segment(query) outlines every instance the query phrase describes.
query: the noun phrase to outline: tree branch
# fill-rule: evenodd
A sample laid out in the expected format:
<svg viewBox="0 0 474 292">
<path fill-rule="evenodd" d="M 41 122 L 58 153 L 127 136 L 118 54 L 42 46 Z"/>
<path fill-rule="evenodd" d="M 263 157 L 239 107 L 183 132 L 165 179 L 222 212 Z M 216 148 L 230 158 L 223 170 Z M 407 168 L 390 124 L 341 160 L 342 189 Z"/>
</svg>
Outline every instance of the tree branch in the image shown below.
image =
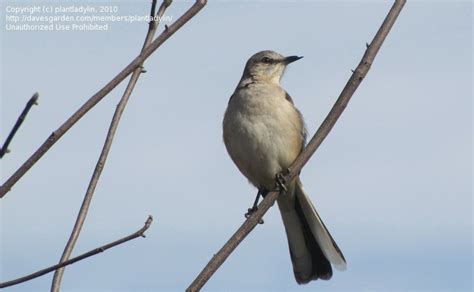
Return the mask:
<svg viewBox="0 0 474 292">
<path fill-rule="evenodd" d="M 149 46 L 117 75 L 108 83 L 87 101 L 69 118 L 55 131 L 46 139 L 43 143 L 23 164 L 19 169 L 15 171 L 0 188 L 0 198 L 3 198 L 5 195 L 18 180 L 45 154 L 70 128 L 92 108 L 139 66 L 158 48 L 171 36 L 193 17 L 206 5 L 207 0 L 196 0 L 196 2 L 178 19 L 171 25 L 166 28 Z"/>
<path fill-rule="evenodd" d="M 151 225 L 153 220 L 152 216 L 149 216 L 145 223 L 143 227 L 137 231 L 127 236 L 115 241 L 90 251 L 66 261 L 38 271 L 29 275 L 25 276 L 12 280 L 6 282 L 0 283 L 0 288 L 4 288 L 22 283 L 36 278 L 42 276 L 55 270 L 66 266 L 74 263 L 103 252 L 106 250 L 134 239 L 138 237 L 145 237 L 145 232 Z"/>
<path fill-rule="evenodd" d="M 33 105 L 37 105 L 37 102 L 39 95 L 36 91 L 27 103 L 24 109 L 18 118 L 15 124 L 7 137 L 3 145 L 0 149 L 0 160 L 7 153 L 11 152 L 8 148 L 8 147 L 16 133 L 25 119 L 29 111 L 32 107 Z"/>
<path fill-rule="evenodd" d="M 143 61 L 133 72 L 129 82 L 121 99 L 117 106 L 108 131 L 106 139 L 99 158 L 96 165 L 82 204 L 80 209 L 74 226 L 69 239 L 64 250 L 60 260 L 60 263 L 68 260 L 72 252 L 81 230 L 87 215 L 90 203 L 104 166 L 106 162 L 120 119 L 132 92 L 143 70 Z M 141 51 L 143 52 L 151 43 L 159 23 L 159 19 L 161 19 L 166 9 L 168 8 L 172 1 L 170 0 L 164 0 L 161 5 L 156 15 L 155 14 L 155 9 L 157 0 L 153 0 L 151 8 L 149 28 Z M 53 279 L 51 289 L 52 292 L 58 292 L 64 272 L 64 268 L 56 269 Z"/>
<path fill-rule="evenodd" d="M 396 0 L 374 38 L 372 42 L 368 47 L 360 63 L 352 75 L 326 118 L 308 144 L 292 165 L 283 178 L 288 182 L 295 178 L 306 163 L 311 157 L 331 130 L 347 105 L 350 99 L 366 75 L 376 55 L 404 5 L 407 0 Z M 252 231 L 275 201 L 278 197 L 278 192 L 274 191 L 266 195 L 265 199 L 261 202 L 256 212 L 252 214 L 225 244 L 213 257 L 197 277 L 186 290 L 189 292 L 199 291 L 228 257 L 243 239 Z"/>
</svg>

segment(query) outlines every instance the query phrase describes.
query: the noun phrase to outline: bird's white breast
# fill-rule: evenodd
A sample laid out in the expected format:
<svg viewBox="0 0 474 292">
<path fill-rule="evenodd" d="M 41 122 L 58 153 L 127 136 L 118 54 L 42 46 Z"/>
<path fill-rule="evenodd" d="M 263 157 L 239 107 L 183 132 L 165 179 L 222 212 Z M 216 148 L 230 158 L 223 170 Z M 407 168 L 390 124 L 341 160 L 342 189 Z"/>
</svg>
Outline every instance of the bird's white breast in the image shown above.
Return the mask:
<svg viewBox="0 0 474 292">
<path fill-rule="evenodd" d="M 257 187 L 264 187 L 269 190 L 274 188 L 275 175 L 289 167 L 301 150 L 303 126 L 300 115 L 291 102 L 285 99 L 286 93 L 278 84 L 258 83 L 252 83 L 244 88 L 236 90 L 230 101 L 224 117 L 224 142 L 231 157 L 242 173 Z"/>
</svg>

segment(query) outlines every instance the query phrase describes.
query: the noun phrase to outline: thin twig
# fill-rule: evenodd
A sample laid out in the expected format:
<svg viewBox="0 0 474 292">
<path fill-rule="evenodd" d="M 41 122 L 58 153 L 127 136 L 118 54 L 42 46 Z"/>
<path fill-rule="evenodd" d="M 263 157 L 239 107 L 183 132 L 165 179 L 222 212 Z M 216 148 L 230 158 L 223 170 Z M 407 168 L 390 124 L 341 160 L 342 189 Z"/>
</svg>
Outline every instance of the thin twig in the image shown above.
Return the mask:
<svg viewBox="0 0 474 292">
<path fill-rule="evenodd" d="M 29 100 L 26 105 L 24 109 L 18 118 L 15 124 L 6 139 L 3 145 L 0 149 L 0 160 L 7 153 L 11 152 L 8 148 L 8 147 L 16 133 L 25 119 L 32 106 L 38 104 L 37 102 L 39 95 L 36 91 L 33 95 Z"/>
<path fill-rule="evenodd" d="M 296 177 L 306 163 L 311 157 L 328 134 L 344 110 L 353 94 L 368 72 L 373 61 L 382 44 L 404 5 L 407 0 L 396 0 L 374 38 L 372 42 L 367 49 L 360 63 L 352 75 L 329 113 L 311 140 L 292 165 L 289 170 L 284 176 L 285 181 L 290 181 Z M 278 192 L 273 191 L 269 193 L 258 207 L 257 211 L 251 215 L 218 252 L 213 257 L 197 277 L 191 284 L 186 291 L 190 292 L 199 291 L 212 276 L 232 252 L 255 227 L 259 222 L 278 197 Z"/>
<path fill-rule="evenodd" d="M 76 242 L 80 234 L 82 227 L 87 215 L 90 203 L 104 166 L 106 162 L 120 119 L 129 99 L 130 96 L 142 72 L 143 63 L 140 63 L 140 66 L 135 69 L 120 101 L 117 106 L 108 131 L 106 139 L 92 176 L 74 226 L 69 239 L 64 250 L 60 260 L 60 263 L 68 260 L 72 252 Z M 149 28 L 142 48 L 142 53 L 152 41 L 160 20 L 161 19 L 165 11 L 172 2 L 168 0 L 164 0 L 161 5 L 155 17 L 155 9 L 157 0 L 153 0 L 150 14 L 151 20 L 149 24 Z M 58 292 L 64 272 L 64 268 L 56 269 L 53 279 L 51 289 L 52 292 Z"/>
<path fill-rule="evenodd" d="M 147 48 L 108 83 L 87 101 L 70 117 L 55 131 L 40 146 L 7 180 L 0 188 L 0 198 L 3 198 L 7 192 L 9 192 L 12 187 L 38 160 L 80 119 L 93 107 L 129 75 L 171 36 L 200 11 L 206 4 L 208 0 L 197 0 L 186 12 L 171 25 L 166 28 Z"/>
<path fill-rule="evenodd" d="M 137 231 L 127 236 L 113 242 L 107 244 L 95 249 L 78 256 L 66 261 L 52 266 L 22 277 L 12 280 L 6 282 L 0 283 L 0 288 L 4 288 L 22 283 L 36 278 L 42 276 L 55 270 L 66 266 L 74 263 L 103 252 L 106 250 L 134 239 L 138 237 L 145 237 L 145 232 L 151 225 L 153 220 L 152 216 L 149 216 L 145 223 L 143 227 Z"/>
</svg>

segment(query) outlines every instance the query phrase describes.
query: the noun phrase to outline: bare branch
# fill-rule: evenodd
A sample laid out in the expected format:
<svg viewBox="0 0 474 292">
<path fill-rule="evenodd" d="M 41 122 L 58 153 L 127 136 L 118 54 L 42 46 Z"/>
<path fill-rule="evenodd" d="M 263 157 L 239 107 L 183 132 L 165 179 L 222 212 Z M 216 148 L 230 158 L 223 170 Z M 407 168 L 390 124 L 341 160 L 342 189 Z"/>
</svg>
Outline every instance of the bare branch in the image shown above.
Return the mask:
<svg viewBox="0 0 474 292">
<path fill-rule="evenodd" d="M 311 157 L 331 130 L 344 110 L 355 91 L 366 75 L 376 55 L 404 5 L 407 0 L 396 0 L 395 2 L 365 53 L 360 63 L 348 81 L 330 112 L 306 147 L 294 162 L 284 177 L 285 181 L 290 181 L 296 177 L 306 163 Z M 257 211 L 251 215 L 218 252 L 213 257 L 197 277 L 191 284 L 186 291 L 190 292 L 199 291 L 228 257 L 243 239 L 252 231 L 275 201 L 278 197 L 278 192 L 274 191 L 266 195 L 265 199 L 260 204 Z"/>
<path fill-rule="evenodd" d="M 24 109 L 18 118 L 15 124 L 6 139 L 3 145 L 0 149 L 0 160 L 7 153 L 11 152 L 8 148 L 8 147 L 16 133 L 25 119 L 29 111 L 32 107 L 33 105 L 37 105 L 37 102 L 39 95 L 36 91 L 27 103 Z"/>
<path fill-rule="evenodd" d="M 66 266 L 82 260 L 100 253 L 104 252 L 106 250 L 134 239 L 138 237 L 145 237 L 145 232 L 151 225 L 153 220 L 152 216 L 149 216 L 145 223 L 143 227 L 137 231 L 127 236 L 113 242 L 107 244 L 95 249 L 78 256 L 66 261 L 38 271 L 29 275 L 25 276 L 12 280 L 6 282 L 0 283 L 0 288 L 4 288 L 22 283 L 36 278 L 42 276 L 55 270 Z"/>
<path fill-rule="evenodd" d="M 43 143 L 23 164 L 19 169 L 15 171 L 0 188 L 0 198 L 3 198 L 5 195 L 18 180 L 45 154 L 70 128 L 111 91 L 138 67 L 158 48 L 171 36 L 193 17 L 205 6 L 208 0 L 197 0 L 185 13 L 166 29 L 127 66 L 107 84 L 87 101 L 69 118 L 55 131 L 46 139 Z"/>
<path fill-rule="evenodd" d="M 104 166 L 106 162 L 120 119 L 132 92 L 142 72 L 143 63 L 140 63 L 139 67 L 136 67 L 131 77 L 127 87 L 116 109 L 109 128 L 105 142 L 95 168 L 84 198 L 82 205 L 80 209 L 74 226 L 69 239 L 64 250 L 60 260 L 60 263 L 68 260 L 72 252 L 81 230 L 87 215 L 90 203 Z M 161 5 L 155 17 L 154 13 L 157 0 L 153 0 L 151 10 L 151 19 L 146 37 L 142 49 L 142 53 L 152 41 L 158 26 L 158 22 L 162 17 L 166 9 L 171 3 L 171 1 L 164 0 Z M 55 292 L 59 291 L 61 280 L 64 272 L 64 268 L 60 268 L 55 272 L 52 283 L 51 291 Z"/>
</svg>

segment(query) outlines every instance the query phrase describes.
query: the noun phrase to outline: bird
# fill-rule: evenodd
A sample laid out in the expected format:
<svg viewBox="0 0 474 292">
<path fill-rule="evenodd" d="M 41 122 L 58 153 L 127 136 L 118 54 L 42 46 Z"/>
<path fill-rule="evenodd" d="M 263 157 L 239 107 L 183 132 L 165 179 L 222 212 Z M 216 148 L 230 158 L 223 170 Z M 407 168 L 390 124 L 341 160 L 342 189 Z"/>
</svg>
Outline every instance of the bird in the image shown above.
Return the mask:
<svg viewBox="0 0 474 292">
<path fill-rule="evenodd" d="M 302 185 L 299 175 L 293 180 L 284 184 L 278 179 L 290 166 L 305 146 L 307 133 L 301 112 L 296 108 L 292 99 L 279 83 L 288 65 L 302 58 L 298 56 L 284 56 L 274 51 L 266 50 L 252 55 L 246 63 L 243 74 L 234 92 L 229 99 L 223 122 L 223 138 L 226 149 L 230 157 L 240 171 L 258 190 L 257 197 L 247 216 L 256 210 L 259 196 L 264 196 L 277 187 L 279 182 L 285 191 L 280 192 L 277 203 L 286 233 L 295 280 L 299 284 L 305 284 L 317 279 L 328 280 L 333 276 L 332 266 L 339 270 L 346 270 L 346 261 L 343 254 L 326 227 Z"/>
</svg>

